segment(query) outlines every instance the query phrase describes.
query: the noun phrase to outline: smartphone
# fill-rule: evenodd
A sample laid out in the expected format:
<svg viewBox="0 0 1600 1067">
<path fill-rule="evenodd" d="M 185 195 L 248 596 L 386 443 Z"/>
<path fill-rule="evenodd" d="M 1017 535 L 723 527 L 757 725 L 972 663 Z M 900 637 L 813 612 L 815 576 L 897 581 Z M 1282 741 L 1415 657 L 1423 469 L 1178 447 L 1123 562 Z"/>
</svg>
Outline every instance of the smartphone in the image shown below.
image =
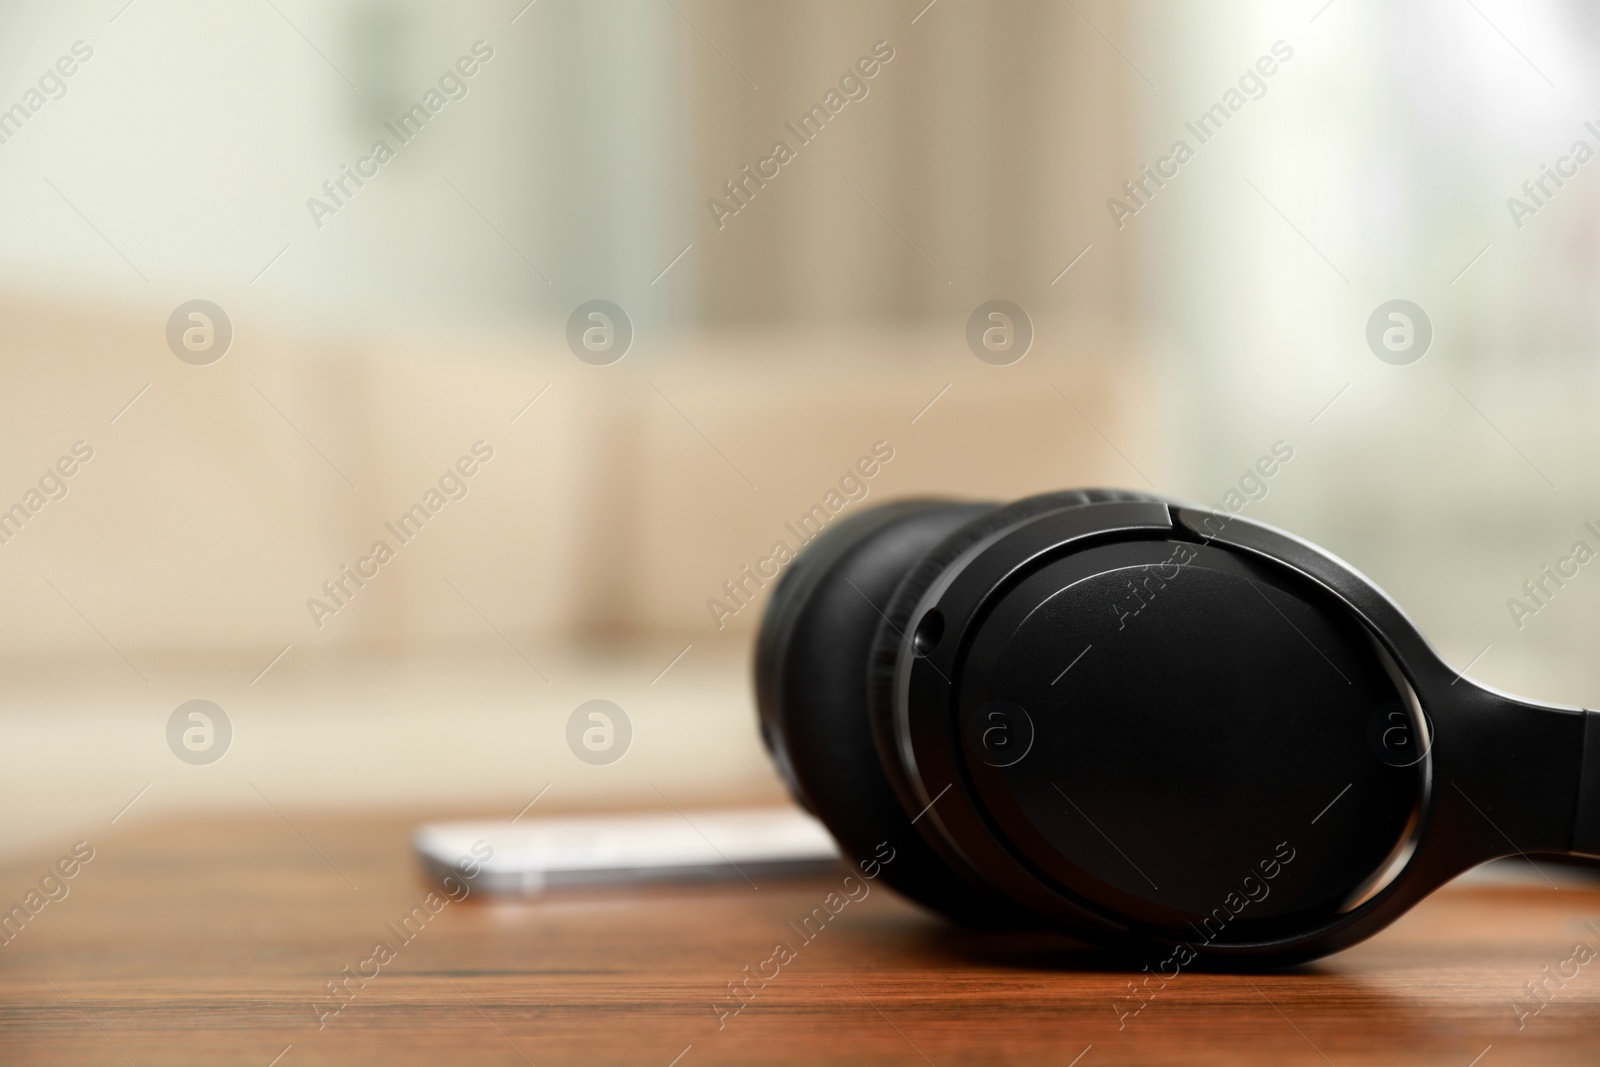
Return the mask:
<svg viewBox="0 0 1600 1067">
<path fill-rule="evenodd" d="M 828 873 L 843 865 L 837 846 L 822 824 L 797 808 L 721 809 L 579 816 L 525 817 L 509 822 L 452 821 L 422 824 L 413 835 L 413 846 L 425 870 L 437 881 L 449 876 L 465 881 L 473 890 L 508 896 L 532 896 L 557 887 L 744 880 L 758 886 L 765 880 Z"/>
</svg>

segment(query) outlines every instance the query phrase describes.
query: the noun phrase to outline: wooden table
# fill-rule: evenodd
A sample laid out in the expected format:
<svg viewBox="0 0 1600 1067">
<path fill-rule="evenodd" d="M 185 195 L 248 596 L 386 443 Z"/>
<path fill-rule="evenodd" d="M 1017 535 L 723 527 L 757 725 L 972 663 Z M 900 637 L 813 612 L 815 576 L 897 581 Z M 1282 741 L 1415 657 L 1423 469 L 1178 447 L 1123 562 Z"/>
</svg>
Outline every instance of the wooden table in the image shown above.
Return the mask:
<svg viewBox="0 0 1600 1067">
<path fill-rule="evenodd" d="M 408 851 L 411 820 L 292 818 L 187 820 L 94 838 L 95 858 L 0 951 L 0 1064 L 245 1065 L 619 1063 L 690 1067 L 714 1063 L 1004 1064 L 1432 1064 L 1488 1066 L 1600 1062 L 1600 960 L 1590 963 L 1519 1030 L 1512 1002 L 1527 999 L 1522 985 L 1568 959 L 1580 938 L 1599 948 L 1600 890 L 1471 885 L 1449 887 L 1376 940 L 1297 972 L 1254 975 L 1182 974 L 1120 1026 L 1114 1001 L 1128 1002 L 1127 979 L 1066 942 L 1045 936 L 982 936 L 956 931 L 918 912 L 880 887 L 845 908 L 808 944 L 788 925 L 821 904 L 838 879 L 553 895 L 536 902 L 496 903 L 477 896 L 441 907 L 406 944 L 389 929 L 429 892 Z M 781 940 L 796 953 L 738 1014 L 720 1020 L 715 1005 L 731 1006 L 728 985 L 769 960 Z M 0 903 L 18 899 L 67 846 L 0 871 Z M 325 988 L 348 968 L 378 973 L 342 1002 Z M 397 950 L 386 964 L 369 962 L 380 939 Z"/>
</svg>

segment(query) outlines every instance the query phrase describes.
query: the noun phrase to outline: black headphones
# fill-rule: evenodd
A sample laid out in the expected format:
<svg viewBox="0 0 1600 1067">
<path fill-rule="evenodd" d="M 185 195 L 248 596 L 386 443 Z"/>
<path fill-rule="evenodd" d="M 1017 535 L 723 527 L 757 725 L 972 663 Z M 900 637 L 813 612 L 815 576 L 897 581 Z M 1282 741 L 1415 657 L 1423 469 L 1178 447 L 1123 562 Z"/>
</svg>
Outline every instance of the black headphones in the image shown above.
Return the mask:
<svg viewBox="0 0 1600 1067">
<path fill-rule="evenodd" d="M 1447 665 L 1388 597 L 1343 561 L 1263 524 L 1134 491 L 1086 490 L 1040 495 L 1006 506 L 922 499 L 879 506 L 825 530 L 802 551 L 773 593 L 759 635 L 755 677 L 763 738 L 795 797 L 827 825 L 849 858 L 865 862 L 885 840 L 896 850 L 881 874 L 901 892 L 959 921 L 979 926 L 1048 926 L 1111 948 L 1277 965 L 1329 954 L 1372 935 L 1453 876 L 1494 857 L 1548 853 L 1600 855 L 1600 714 L 1523 702 L 1475 684 Z"/>
</svg>

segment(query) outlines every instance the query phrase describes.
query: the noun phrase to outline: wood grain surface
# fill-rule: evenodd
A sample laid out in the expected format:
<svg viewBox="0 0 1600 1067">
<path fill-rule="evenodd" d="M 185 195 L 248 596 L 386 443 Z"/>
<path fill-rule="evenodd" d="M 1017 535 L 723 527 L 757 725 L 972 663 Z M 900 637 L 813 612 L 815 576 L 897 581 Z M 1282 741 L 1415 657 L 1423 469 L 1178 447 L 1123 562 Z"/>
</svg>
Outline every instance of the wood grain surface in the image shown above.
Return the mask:
<svg viewBox="0 0 1600 1067">
<path fill-rule="evenodd" d="M 1185 972 L 1139 1002 L 1129 994 L 1129 977 L 1066 941 L 1045 935 L 976 935 L 946 927 L 874 884 L 806 941 L 793 926 L 840 888 L 838 879 L 554 894 L 533 902 L 492 902 L 479 893 L 431 912 L 408 842 L 412 820 L 292 817 L 176 821 L 89 837 L 95 856 L 0 949 L 0 1063 L 109 1065 L 512 1064 L 985 1064 L 1437 1064 L 1462 1066 L 1600 1063 L 1600 961 L 1572 963 L 1578 942 L 1600 947 L 1600 890 L 1475 884 L 1450 886 L 1375 940 L 1295 972 L 1238 975 Z M 21 900 L 73 843 L 0 870 L 0 905 Z M 720 1017 L 748 966 L 776 977 L 751 982 L 742 1012 Z M 1535 1015 L 1524 984 L 1566 971 Z M 348 982 L 346 1000 L 327 990 L 348 968 L 377 976 Z M 423 903 L 406 942 L 390 928 Z M 787 963 L 769 963 L 779 942 L 792 950 Z M 392 960 L 373 961 L 378 941 L 394 948 Z"/>
</svg>

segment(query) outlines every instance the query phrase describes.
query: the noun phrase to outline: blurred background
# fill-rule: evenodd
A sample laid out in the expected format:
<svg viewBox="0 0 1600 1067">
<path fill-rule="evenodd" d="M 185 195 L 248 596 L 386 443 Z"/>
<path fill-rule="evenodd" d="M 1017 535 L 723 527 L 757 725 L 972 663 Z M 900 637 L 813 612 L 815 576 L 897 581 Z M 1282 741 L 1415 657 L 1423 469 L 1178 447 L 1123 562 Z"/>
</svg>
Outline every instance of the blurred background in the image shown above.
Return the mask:
<svg viewBox="0 0 1600 1067">
<path fill-rule="evenodd" d="M 1453 663 L 1492 685 L 1573 705 L 1600 693 L 1600 565 L 1583 567 L 1541 606 L 1521 589 L 1600 526 L 1596 443 L 1600 108 L 1593 104 L 1600 17 L 1578 2 L 1007 3 L 516 0 L 438 4 L 381 0 L 109 0 L 0 6 L 0 303 L 0 849 L 182 811 L 376 809 L 511 816 L 520 809 L 763 801 L 782 796 L 756 734 L 747 665 L 765 593 L 746 577 L 814 506 L 833 518 L 908 493 L 999 499 L 1090 483 L 1154 488 L 1279 524 L 1338 553 L 1394 594 Z M 632 724 L 624 757 L 596 766 L 568 746 L 574 708 L 612 700 Z M 187 763 L 168 740 L 174 709 L 197 698 L 223 709 L 213 763 Z M 1392 299 L 1415 304 L 1409 348 L 1369 344 L 1369 319 Z M 993 299 L 1016 306 L 1000 324 L 996 351 L 969 343 L 969 318 Z M 1264 482 L 1247 473 L 1277 446 L 1293 456 Z M 873 477 L 841 481 L 876 453 Z"/>
</svg>

